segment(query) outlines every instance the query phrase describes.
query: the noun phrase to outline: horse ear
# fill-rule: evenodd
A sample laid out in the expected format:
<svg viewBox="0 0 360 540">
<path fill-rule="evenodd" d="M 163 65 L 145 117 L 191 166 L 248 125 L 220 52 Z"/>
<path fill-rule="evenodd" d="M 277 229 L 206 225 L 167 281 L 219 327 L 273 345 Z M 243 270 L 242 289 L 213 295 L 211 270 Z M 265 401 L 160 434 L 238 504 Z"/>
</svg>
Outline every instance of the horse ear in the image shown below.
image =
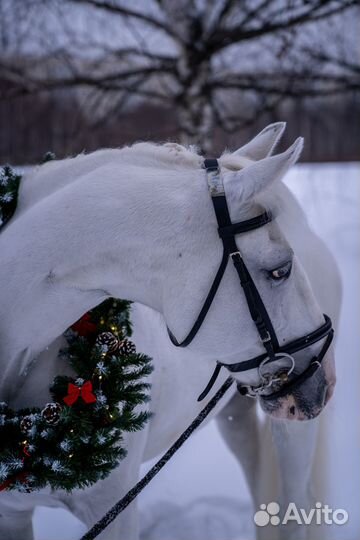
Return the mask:
<svg viewBox="0 0 360 540">
<path fill-rule="evenodd" d="M 248 143 L 234 152 L 233 155 L 245 157 L 256 161 L 264 158 L 270 155 L 279 141 L 286 127 L 286 122 L 278 122 L 269 125 L 265 128 L 254 138 Z"/>
<path fill-rule="evenodd" d="M 229 195 L 235 197 L 239 202 L 239 195 L 242 202 L 248 202 L 257 194 L 268 187 L 275 181 L 282 178 L 290 167 L 297 162 L 303 147 L 303 138 L 299 137 L 285 152 L 277 155 L 265 158 L 250 165 L 239 171 L 228 173 L 231 176 L 229 180 Z"/>
</svg>

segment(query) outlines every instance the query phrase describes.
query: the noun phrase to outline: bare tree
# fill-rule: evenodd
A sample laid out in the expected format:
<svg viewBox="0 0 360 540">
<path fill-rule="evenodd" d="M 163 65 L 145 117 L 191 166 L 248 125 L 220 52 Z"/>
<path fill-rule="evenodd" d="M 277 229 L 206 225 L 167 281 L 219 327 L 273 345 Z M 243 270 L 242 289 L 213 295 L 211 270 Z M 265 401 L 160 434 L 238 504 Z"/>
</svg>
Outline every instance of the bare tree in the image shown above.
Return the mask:
<svg viewBox="0 0 360 540">
<path fill-rule="evenodd" d="M 142 100 L 159 102 L 175 110 L 182 142 L 198 144 L 204 151 L 209 149 L 212 132 L 216 124 L 229 133 L 249 124 L 287 99 L 314 98 L 358 92 L 360 88 L 360 63 L 356 57 L 355 43 L 343 30 L 345 16 L 351 21 L 359 15 L 358 0 L 154 0 L 133 2 L 122 0 L 23 0 L 20 7 L 37 20 L 36 30 L 28 33 L 27 46 L 17 46 L 17 55 L 3 54 L 0 60 L 0 81 L 5 82 L 3 96 L 7 97 L 66 88 L 78 88 L 83 107 L 89 109 L 96 123 Z M 13 0 L 11 5 L 20 9 L 18 0 Z M 0 0 L 5 5 L 10 0 Z"/>
</svg>

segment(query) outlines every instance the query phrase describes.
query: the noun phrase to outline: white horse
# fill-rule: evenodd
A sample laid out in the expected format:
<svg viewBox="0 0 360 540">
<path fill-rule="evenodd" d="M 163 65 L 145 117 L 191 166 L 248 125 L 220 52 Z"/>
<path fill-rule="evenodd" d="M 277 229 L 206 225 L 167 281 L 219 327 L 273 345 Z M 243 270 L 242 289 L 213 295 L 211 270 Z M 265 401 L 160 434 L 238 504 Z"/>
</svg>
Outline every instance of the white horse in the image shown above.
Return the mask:
<svg viewBox="0 0 360 540">
<path fill-rule="evenodd" d="M 217 359 L 229 363 L 245 360 L 264 352 L 233 267 L 229 265 L 213 304 L 196 338 L 185 350 L 172 346 L 166 330 L 166 323 L 179 340 L 186 335 L 198 313 L 221 258 L 222 249 L 200 155 L 177 144 L 140 143 L 118 150 L 104 150 L 42 165 L 23 177 L 16 214 L 0 235 L 0 322 L 0 401 L 7 401 L 12 407 L 41 406 L 49 400 L 49 383 L 58 372 L 57 353 L 63 342 L 62 333 L 84 313 L 109 297 L 131 299 L 136 347 L 154 358 L 150 408 L 154 414 L 144 430 L 124 437 L 129 455 L 107 479 L 74 494 L 47 491 L 31 494 L 4 492 L 0 494 L 0 540 L 32 540 L 31 516 L 35 505 L 65 506 L 89 527 L 137 482 L 140 464 L 166 450 L 204 406 L 196 398 L 207 382 Z M 232 221 L 239 221 L 257 215 L 264 206 L 276 217 L 268 226 L 237 236 L 237 242 L 268 311 L 280 342 L 290 341 L 323 325 L 324 310 L 336 321 L 340 302 L 340 286 L 335 262 L 322 242 L 310 230 L 303 212 L 281 180 L 302 151 L 302 139 L 298 139 L 286 152 L 270 156 L 286 125 L 279 123 L 270 125 L 244 147 L 219 159 Z M 335 381 L 332 348 L 317 373 L 290 396 L 276 400 L 270 407 L 260 400 L 260 404 L 273 418 L 273 437 L 269 443 L 261 432 L 254 401 L 231 389 L 216 409 L 222 434 L 243 467 L 255 505 L 275 499 L 271 459 L 271 446 L 279 464 L 280 499 L 308 507 L 314 454 L 317 441 L 317 422 L 287 422 L 317 416 L 331 395 Z M 134 502 L 99 538 L 103 540 L 138 540 L 137 506 Z M 303 370 L 322 346 L 322 341 L 296 354 L 296 364 Z M 275 283 L 271 278 L 271 270 L 292 261 L 291 276 Z M 239 381 L 259 383 L 257 369 L 238 375 Z M 305 530 L 285 530 L 287 540 L 305 538 Z M 281 527 L 257 531 L 267 539 L 282 533 Z M 228 373 L 222 373 L 207 400 L 224 381 Z"/>
</svg>

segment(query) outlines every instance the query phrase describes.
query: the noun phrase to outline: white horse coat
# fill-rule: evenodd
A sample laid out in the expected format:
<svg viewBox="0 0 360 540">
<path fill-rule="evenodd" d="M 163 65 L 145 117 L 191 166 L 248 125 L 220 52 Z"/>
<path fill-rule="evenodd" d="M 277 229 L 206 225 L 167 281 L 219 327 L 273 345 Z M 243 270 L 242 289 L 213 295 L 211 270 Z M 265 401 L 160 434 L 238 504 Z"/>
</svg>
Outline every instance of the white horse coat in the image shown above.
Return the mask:
<svg viewBox="0 0 360 540">
<path fill-rule="evenodd" d="M 105 150 L 41 166 L 23 178 L 16 215 L 0 236 L 0 282 L 2 294 L 0 312 L 0 397 L 14 407 L 43 405 L 48 399 L 49 383 L 58 372 L 56 356 L 62 342 L 61 333 L 85 312 L 110 296 L 133 300 L 132 317 L 136 347 L 154 358 L 150 408 L 155 413 L 143 431 L 125 436 L 129 455 L 108 479 L 72 496 L 61 493 L 0 494 L 0 536 L 2 540 L 30 540 L 32 536 L 30 524 L 32 510 L 36 504 L 65 505 L 90 527 L 102 514 L 137 481 L 140 463 L 165 450 L 186 427 L 204 405 L 197 402 L 197 397 L 207 382 L 217 358 L 232 363 L 262 352 L 236 280 L 229 268 L 198 338 L 186 350 L 173 348 L 166 331 L 166 322 L 179 340 L 186 334 L 198 313 L 220 259 L 221 252 L 211 205 L 201 167 L 202 158 L 180 146 L 142 143 L 120 150 Z M 263 284 L 258 285 L 277 332 L 285 340 L 291 340 L 317 328 L 322 322 L 321 314 L 326 311 L 336 322 L 340 303 L 340 286 L 335 262 L 322 242 L 309 228 L 301 208 L 281 181 L 281 177 L 298 158 L 302 145 L 299 141 L 283 154 L 268 158 L 284 129 L 284 123 L 270 125 L 239 152 L 220 157 L 220 163 L 228 175 L 227 196 L 233 221 L 250 217 L 263 205 L 273 210 L 279 228 L 296 255 L 294 262 L 294 289 L 284 293 L 280 308 L 276 306 L 277 287 L 268 292 Z M 272 452 L 262 453 L 253 401 L 236 395 L 234 389 L 222 400 L 214 414 L 222 408 L 221 431 L 244 467 L 255 504 L 266 501 L 273 487 L 269 470 Z M 308 488 L 317 438 L 317 422 L 290 424 L 285 433 L 277 420 L 274 424 L 274 452 L 282 464 L 281 485 L 283 499 L 309 505 Z M 241 241 L 251 266 L 270 257 L 270 264 L 276 265 L 289 249 L 275 229 L 271 234 L 277 249 L 268 252 L 269 237 L 262 231 L 254 231 Z M 132 504 L 100 538 L 134 540 L 138 538 L 136 504 Z M 306 531 L 286 530 L 285 538 L 305 538 Z M 238 377 L 245 382 L 256 381 L 257 373 L 249 372 Z M 265 529 L 257 531 L 268 539 L 283 532 Z M 287 419 L 289 402 L 282 400 L 279 415 Z M 295 315 L 296 324 L 292 326 L 283 310 L 289 308 Z M 228 374 L 222 373 L 212 393 L 223 383 Z M 236 422 L 225 424 L 229 409 Z M 327 361 L 327 377 L 332 370 L 330 357 Z M 313 297 L 307 280 L 312 283 Z"/>
</svg>

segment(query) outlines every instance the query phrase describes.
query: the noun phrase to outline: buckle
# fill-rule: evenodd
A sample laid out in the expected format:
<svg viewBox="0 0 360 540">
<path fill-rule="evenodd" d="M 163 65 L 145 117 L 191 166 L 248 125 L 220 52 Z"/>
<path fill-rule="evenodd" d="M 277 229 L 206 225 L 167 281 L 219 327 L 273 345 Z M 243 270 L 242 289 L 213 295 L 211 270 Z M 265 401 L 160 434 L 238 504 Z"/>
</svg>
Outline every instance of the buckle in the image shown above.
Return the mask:
<svg viewBox="0 0 360 540">
<path fill-rule="evenodd" d="M 316 359 L 312 361 L 310 365 L 317 368 L 316 369 L 316 370 L 321 367 L 321 365 L 320 361 L 319 361 Z"/>
<path fill-rule="evenodd" d="M 241 253 L 238 249 L 237 251 L 232 252 L 228 255 L 232 258 L 233 261 L 235 257 L 238 256 L 241 258 Z"/>
<path fill-rule="evenodd" d="M 266 330 L 266 334 L 265 337 L 261 337 L 262 343 L 264 343 L 271 342 L 271 338 L 270 334 L 268 330 Z"/>
</svg>

